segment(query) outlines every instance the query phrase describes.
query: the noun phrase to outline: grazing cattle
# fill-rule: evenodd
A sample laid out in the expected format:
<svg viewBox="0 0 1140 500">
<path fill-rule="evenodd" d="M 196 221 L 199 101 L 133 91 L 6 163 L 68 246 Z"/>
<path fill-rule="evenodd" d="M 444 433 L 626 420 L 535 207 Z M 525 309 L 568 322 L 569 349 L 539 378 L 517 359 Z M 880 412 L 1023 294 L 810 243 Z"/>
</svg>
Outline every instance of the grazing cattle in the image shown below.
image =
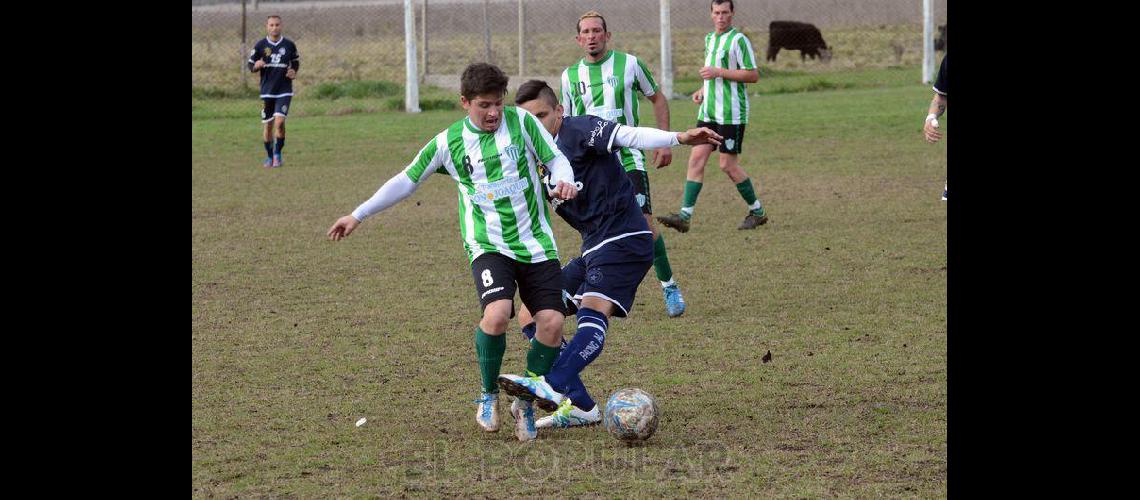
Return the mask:
<svg viewBox="0 0 1140 500">
<path fill-rule="evenodd" d="M 936 51 L 946 51 L 947 29 L 947 25 L 946 24 L 938 26 L 938 35 L 934 42 L 934 47 Z"/>
<path fill-rule="evenodd" d="M 772 21 L 769 26 L 769 39 L 767 61 L 774 62 L 780 49 L 797 50 L 801 51 L 801 60 L 805 60 L 809 56 L 820 59 L 825 62 L 829 62 L 831 58 L 831 48 L 824 42 L 820 30 L 812 24 L 792 21 Z"/>
</svg>

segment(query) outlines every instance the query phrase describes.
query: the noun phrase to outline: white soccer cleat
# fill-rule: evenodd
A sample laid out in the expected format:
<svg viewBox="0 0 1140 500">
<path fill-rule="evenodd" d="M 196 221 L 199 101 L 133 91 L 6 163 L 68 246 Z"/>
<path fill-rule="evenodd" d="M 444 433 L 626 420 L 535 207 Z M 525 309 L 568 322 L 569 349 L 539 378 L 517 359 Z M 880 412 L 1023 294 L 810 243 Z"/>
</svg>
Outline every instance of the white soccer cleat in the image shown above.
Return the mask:
<svg viewBox="0 0 1140 500">
<path fill-rule="evenodd" d="M 523 400 L 532 401 L 542 410 L 554 412 L 565 397 L 561 394 L 555 391 L 550 384 L 546 382 L 544 376 L 523 377 L 518 375 L 505 374 L 499 376 L 497 380 L 500 387 L 509 394 Z"/>
<path fill-rule="evenodd" d="M 501 420 L 498 409 L 498 393 L 484 393 L 477 399 L 473 402 L 478 404 L 475 418 L 477 423 L 484 431 L 491 432 L 497 432 L 500 427 Z"/>
<path fill-rule="evenodd" d="M 532 402 L 519 399 L 515 399 L 510 408 L 511 413 L 515 420 L 515 435 L 521 441 L 529 441 L 537 438 L 537 432 L 534 417 L 534 408 Z"/>
<path fill-rule="evenodd" d="M 555 412 L 551 415 L 538 419 L 535 423 L 535 428 L 563 428 L 594 425 L 601 423 L 602 419 L 600 410 L 596 404 L 589 412 L 583 411 L 573 406 L 567 397 Z"/>
</svg>

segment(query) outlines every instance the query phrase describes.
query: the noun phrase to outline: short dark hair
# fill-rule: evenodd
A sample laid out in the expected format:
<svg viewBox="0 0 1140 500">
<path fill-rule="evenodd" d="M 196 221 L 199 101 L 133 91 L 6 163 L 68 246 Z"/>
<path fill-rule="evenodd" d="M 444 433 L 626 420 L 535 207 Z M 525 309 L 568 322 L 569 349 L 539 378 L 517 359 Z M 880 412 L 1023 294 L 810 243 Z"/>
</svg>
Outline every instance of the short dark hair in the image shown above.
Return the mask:
<svg viewBox="0 0 1140 500">
<path fill-rule="evenodd" d="M 269 19 L 276 18 L 279 20 L 281 20 L 281 16 L 279 15 L 271 15 L 267 16 L 267 22 Z"/>
<path fill-rule="evenodd" d="M 529 80 L 520 86 L 516 94 L 515 101 L 516 105 L 521 105 L 527 102 L 537 99 L 541 99 L 553 108 L 559 104 L 558 98 L 553 90 L 545 81 L 539 80 Z"/>
<path fill-rule="evenodd" d="M 506 93 L 509 78 L 501 69 L 494 65 L 480 62 L 468 65 L 463 72 L 461 78 L 461 95 L 470 101 L 478 96 L 486 94 L 496 94 L 501 96 Z"/>
<path fill-rule="evenodd" d="M 734 5 L 733 0 L 712 0 L 711 4 L 710 5 L 710 12 L 714 6 L 717 5 L 725 3 L 729 3 L 730 7 L 730 11 L 734 12 Z"/>
<path fill-rule="evenodd" d="M 579 19 L 576 25 L 576 33 L 580 33 L 580 24 L 581 20 L 588 18 L 597 18 L 601 19 L 603 26 L 603 32 L 609 32 L 604 18 L 598 11 L 591 10 L 582 15 Z"/>
</svg>

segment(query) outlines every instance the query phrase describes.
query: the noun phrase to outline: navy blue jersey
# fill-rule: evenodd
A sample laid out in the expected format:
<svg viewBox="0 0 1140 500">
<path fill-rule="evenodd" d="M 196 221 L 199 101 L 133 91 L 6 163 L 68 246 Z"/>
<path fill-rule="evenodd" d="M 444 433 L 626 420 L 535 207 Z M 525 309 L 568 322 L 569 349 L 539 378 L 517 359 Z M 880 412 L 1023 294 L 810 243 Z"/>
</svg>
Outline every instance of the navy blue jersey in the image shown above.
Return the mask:
<svg viewBox="0 0 1140 500">
<path fill-rule="evenodd" d="M 267 63 L 260 70 L 260 98 L 275 98 L 293 95 L 292 80 L 286 77 L 286 73 L 290 66 L 298 68 L 300 58 L 295 45 L 290 39 L 283 37 L 276 43 L 272 42 L 265 38 L 258 41 L 253 48 L 246 65 L 252 70 L 253 63 L 260 59 Z"/>
<path fill-rule="evenodd" d="M 583 115 L 564 118 L 556 140 L 558 146 L 571 164 L 576 182 L 581 186 L 576 197 L 557 206 L 556 212 L 581 234 L 583 255 L 608 239 L 633 233 L 651 231 L 636 201 L 634 188 L 615 150 L 610 152 L 612 137 L 618 124 L 592 115 Z"/>
</svg>

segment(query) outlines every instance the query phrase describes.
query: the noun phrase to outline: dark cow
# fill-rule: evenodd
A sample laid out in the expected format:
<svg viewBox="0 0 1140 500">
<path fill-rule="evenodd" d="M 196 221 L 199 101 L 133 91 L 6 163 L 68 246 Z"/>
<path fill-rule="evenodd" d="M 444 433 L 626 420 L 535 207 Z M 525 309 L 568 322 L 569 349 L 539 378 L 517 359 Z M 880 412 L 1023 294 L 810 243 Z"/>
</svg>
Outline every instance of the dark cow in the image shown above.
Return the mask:
<svg viewBox="0 0 1140 500">
<path fill-rule="evenodd" d="M 934 41 L 934 47 L 936 51 L 946 51 L 947 30 L 945 24 L 938 26 L 938 30 L 939 34 Z"/>
<path fill-rule="evenodd" d="M 825 62 L 829 62 L 831 58 L 831 48 L 824 42 L 820 30 L 812 24 L 792 21 L 772 21 L 769 26 L 769 39 L 767 61 L 774 62 L 780 49 L 795 50 L 801 51 L 801 60 L 806 60 L 807 57 L 818 58 Z"/>
</svg>

